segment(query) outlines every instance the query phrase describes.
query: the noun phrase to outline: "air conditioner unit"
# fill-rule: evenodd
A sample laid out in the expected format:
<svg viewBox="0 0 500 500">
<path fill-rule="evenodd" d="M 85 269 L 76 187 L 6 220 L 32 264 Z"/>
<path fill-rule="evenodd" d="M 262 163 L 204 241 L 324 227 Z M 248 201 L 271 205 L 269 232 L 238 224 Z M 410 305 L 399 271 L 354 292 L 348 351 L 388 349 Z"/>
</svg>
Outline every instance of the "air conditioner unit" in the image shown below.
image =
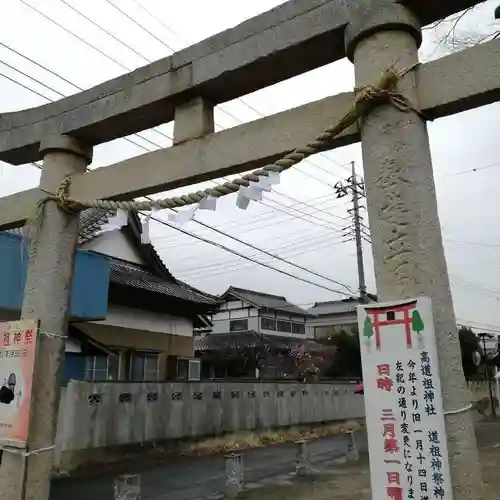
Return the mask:
<svg viewBox="0 0 500 500">
<path fill-rule="evenodd" d="M 191 359 L 190 361 L 189 359 L 188 372 L 188 380 L 192 380 L 195 381 L 200 380 L 201 376 L 201 361 L 199 360 L 195 360 Z"/>
</svg>

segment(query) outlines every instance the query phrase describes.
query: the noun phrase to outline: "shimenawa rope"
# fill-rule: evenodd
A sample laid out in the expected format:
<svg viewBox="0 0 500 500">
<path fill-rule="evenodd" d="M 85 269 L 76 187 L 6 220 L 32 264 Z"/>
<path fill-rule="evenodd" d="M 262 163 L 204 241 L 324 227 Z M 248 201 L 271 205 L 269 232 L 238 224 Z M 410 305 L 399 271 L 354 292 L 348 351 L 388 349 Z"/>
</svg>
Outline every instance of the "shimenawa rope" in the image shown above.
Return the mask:
<svg viewBox="0 0 500 500">
<path fill-rule="evenodd" d="M 356 90 L 355 102 L 349 111 L 341 118 L 337 124 L 327 129 L 305 146 L 296 149 L 275 162 L 251 173 L 218 186 L 176 197 L 146 201 L 78 200 L 69 197 L 69 187 L 72 179 L 68 176 L 61 184 L 56 195 L 51 195 L 38 202 L 37 219 L 44 204 L 48 201 L 56 201 L 61 209 L 66 212 L 73 213 L 90 208 L 100 208 L 106 210 L 147 211 L 182 207 L 197 203 L 208 196 L 217 198 L 233 193 L 238 192 L 241 186 L 248 187 L 251 182 L 259 182 L 260 177 L 266 177 L 273 172 L 280 173 L 298 164 L 306 158 L 321 151 L 323 147 L 361 118 L 367 116 L 375 106 L 384 102 L 391 104 L 401 111 L 406 112 L 413 111 L 422 115 L 407 98 L 397 91 L 396 84 L 401 78 L 418 65 L 397 72 L 391 67 L 384 71 L 376 85 L 368 85 Z"/>
</svg>

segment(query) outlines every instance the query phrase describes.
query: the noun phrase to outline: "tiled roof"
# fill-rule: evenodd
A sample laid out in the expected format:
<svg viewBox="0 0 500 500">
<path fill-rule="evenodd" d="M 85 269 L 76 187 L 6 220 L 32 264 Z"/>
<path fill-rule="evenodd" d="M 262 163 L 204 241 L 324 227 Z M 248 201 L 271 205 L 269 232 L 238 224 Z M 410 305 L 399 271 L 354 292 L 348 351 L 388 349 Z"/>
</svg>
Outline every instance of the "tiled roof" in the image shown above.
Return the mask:
<svg viewBox="0 0 500 500">
<path fill-rule="evenodd" d="M 177 280 L 162 265 L 163 272 L 158 271 L 159 274 L 164 274 L 164 276 L 157 276 L 143 267 L 111 257 L 109 257 L 110 265 L 110 278 L 111 282 L 140 289 L 199 304 L 213 305 L 217 303 L 217 297 L 197 290 L 187 284 Z M 103 227 L 116 212 L 95 208 L 83 211 L 80 215 L 80 230 L 77 243 L 81 245 L 88 242 L 97 236 Z M 160 261 L 159 257 L 152 246 L 147 252 Z M 17 234 L 21 234 L 20 228 L 9 231 Z"/>
<path fill-rule="evenodd" d="M 359 302 L 345 302 L 340 300 L 338 301 L 333 301 L 316 303 L 315 305 L 308 310 L 311 313 L 316 315 L 335 314 L 344 314 L 346 313 L 355 312 Z"/>
<path fill-rule="evenodd" d="M 279 336 L 275 335 L 260 334 L 252 330 L 248 331 L 225 333 L 210 334 L 195 340 L 195 350 L 200 351 L 214 351 L 226 349 L 233 349 L 263 347 L 267 346 L 270 349 L 295 349 L 302 346 L 307 350 L 312 352 L 324 350 L 324 346 L 314 341 L 303 338 Z"/>
<path fill-rule="evenodd" d="M 343 314 L 356 312 L 358 306 L 364 303 L 359 299 L 350 298 L 348 299 L 334 301 L 320 302 L 315 303 L 314 306 L 309 309 L 308 308 L 308 312 L 314 315 L 326 315 Z M 376 301 L 369 295 L 368 300 L 369 303 Z"/>
<path fill-rule="evenodd" d="M 200 304 L 212 305 L 217 303 L 217 298 L 199 291 L 180 281 L 176 280 L 172 281 L 155 275 L 142 267 L 138 265 L 116 259 L 110 259 L 110 282 L 139 289 L 155 293 L 163 294 L 167 296 Z"/>
<path fill-rule="evenodd" d="M 78 243 L 82 244 L 89 241 L 94 238 L 105 224 L 108 223 L 109 218 L 115 215 L 116 211 L 108 211 L 97 208 L 83 211 L 80 215 L 80 230 L 78 239 Z"/>
<path fill-rule="evenodd" d="M 109 218 L 114 215 L 117 211 L 104 211 L 106 210 L 95 208 L 97 209 L 89 209 L 80 213 L 80 229 L 78 237 L 78 244 L 83 244 L 97 236 L 102 227 L 107 223 Z M 14 228 L 16 229 L 7 230 L 7 232 L 15 234 L 22 235 L 22 228 Z"/>
<path fill-rule="evenodd" d="M 266 308 L 274 310 L 281 311 L 292 314 L 310 315 L 313 314 L 292 304 L 284 297 L 235 287 L 231 287 L 223 294 L 222 299 L 223 299 L 229 295 L 233 295 L 260 308 Z"/>
</svg>

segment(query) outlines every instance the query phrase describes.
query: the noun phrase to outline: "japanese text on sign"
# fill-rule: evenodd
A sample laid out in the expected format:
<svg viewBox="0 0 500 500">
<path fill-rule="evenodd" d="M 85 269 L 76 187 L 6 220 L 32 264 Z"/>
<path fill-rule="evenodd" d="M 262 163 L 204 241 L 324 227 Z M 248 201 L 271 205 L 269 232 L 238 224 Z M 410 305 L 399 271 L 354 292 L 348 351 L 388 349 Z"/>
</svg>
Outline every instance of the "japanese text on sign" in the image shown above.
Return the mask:
<svg viewBox="0 0 500 500">
<path fill-rule="evenodd" d="M 451 500 L 452 496 L 436 346 L 431 301 L 427 297 L 402 302 L 361 306 L 358 311 L 359 326 L 362 333 L 361 351 L 362 355 L 364 389 L 370 458 L 373 500 Z"/>
<path fill-rule="evenodd" d="M 0 442 L 7 445 L 25 447 L 28 432 L 29 416 L 32 383 L 38 326 L 37 320 L 0 323 Z"/>
</svg>

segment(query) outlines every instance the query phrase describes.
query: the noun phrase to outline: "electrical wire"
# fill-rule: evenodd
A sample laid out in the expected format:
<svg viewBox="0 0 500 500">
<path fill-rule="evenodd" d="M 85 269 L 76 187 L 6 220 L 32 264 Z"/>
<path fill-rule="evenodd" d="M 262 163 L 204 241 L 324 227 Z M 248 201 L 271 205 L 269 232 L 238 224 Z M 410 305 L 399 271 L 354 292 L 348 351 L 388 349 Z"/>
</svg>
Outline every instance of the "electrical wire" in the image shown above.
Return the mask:
<svg viewBox="0 0 500 500">
<path fill-rule="evenodd" d="M 214 228 L 207 224 L 197 220 L 193 220 L 198 224 L 215 232 L 231 239 L 239 243 L 247 246 L 264 254 L 298 269 L 308 272 L 325 280 L 345 288 L 351 293 L 353 292 L 349 287 L 333 279 L 320 274 L 315 271 L 310 270 L 305 267 L 286 260 L 278 255 L 268 251 L 259 248 L 259 247 L 234 236 L 219 229 Z M 212 241 L 176 227 L 172 225 L 165 223 L 168 227 L 172 227 L 186 234 L 190 234 L 197 239 L 205 242 L 206 243 L 210 242 L 214 245 L 220 248 L 229 248 Z M 279 271 L 293 277 L 292 273 L 287 273 L 283 271 Z M 151 219 L 163 222 L 159 219 L 151 217 Z M 11 79 L 14 83 L 20 83 L 15 80 Z M 314 283 L 307 280 L 310 284 L 314 284 Z M 232 254 L 236 251 L 231 250 Z M 271 267 L 273 270 L 278 268 Z M 235 253 L 242 256 L 243 254 Z M 299 278 L 303 281 L 305 279 Z M 46 96 L 45 98 L 50 101 Z M 326 289 L 322 284 L 321 286 Z"/>
<path fill-rule="evenodd" d="M 124 70 L 128 72 L 132 72 L 132 69 L 127 67 L 98 47 L 89 42 L 74 32 L 65 27 L 57 21 L 51 18 L 30 4 L 25 0 L 17 0 L 40 15 L 44 18 L 80 41 L 89 47 L 93 49 L 99 53 L 104 57 L 118 65 Z M 155 128 L 151 129 L 151 130 L 170 140 L 172 139 L 167 135 L 161 131 Z"/>
<path fill-rule="evenodd" d="M 200 236 L 179 227 L 174 226 L 165 221 L 154 216 L 150 216 L 151 219 L 165 226 L 202 241 L 207 244 L 224 250 L 246 260 L 284 275 L 298 280 L 313 286 L 341 295 L 346 296 L 347 294 L 344 292 L 334 289 L 328 287 L 298 276 L 270 265 L 270 264 L 258 261 L 222 244 Z M 354 295 L 348 295 L 353 298 L 358 298 Z M 346 284 L 342 286 L 349 288 Z M 144 216 L 148 215 L 140 212 Z"/>
<path fill-rule="evenodd" d="M 151 60 L 136 50 L 134 48 L 117 37 L 80 11 L 71 5 L 65 0 L 59 0 L 77 14 L 81 16 L 86 20 L 103 32 L 133 52 L 138 55 L 142 58 L 147 62 L 151 63 Z M 323 181 L 310 173 L 299 170 L 302 173 L 312 178 L 318 182 L 325 184 L 334 189 L 334 186 L 330 184 Z M 275 190 L 276 194 L 277 194 L 295 202 L 299 201 L 284 193 Z M 160 145 L 142 136 L 138 135 L 140 137 L 144 140 L 157 147 L 161 149 Z M 110 56 L 109 55 L 110 60 L 120 65 L 125 69 L 130 70 L 130 69 L 123 65 L 118 61 Z M 277 200 L 271 200 L 270 201 L 276 204 L 283 206 L 287 209 L 287 205 L 282 203 Z M 311 215 L 312 218 L 317 219 L 328 224 L 331 224 L 331 221 L 326 221 L 314 215 Z M 126 16 L 124 12 L 111 2 L 107 2 L 111 5 L 121 13 Z M 103 51 L 99 49 L 92 44 L 86 44 L 95 49 L 100 53 L 103 54 Z M 80 40 L 86 43 L 87 41 L 72 32 L 70 32 Z M 34 8 L 33 9 L 38 13 L 46 17 L 43 13 Z M 22 0 L 19 1 L 30 7 L 33 7 Z M 334 214 L 328 213 L 326 214 L 330 216 L 336 217 Z M 56 22 L 52 20 L 54 22 L 60 27 L 68 31 Z M 269 206 L 267 202 L 263 201 L 262 204 Z M 63 96 L 65 95 L 55 90 L 59 95 Z M 137 23 L 142 29 L 146 29 L 143 26 Z M 129 140 L 131 142 L 136 145 L 141 146 L 134 142 Z M 238 119 L 233 116 L 233 118 L 241 123 Z M 170 50 L 174 50 L 172 48 L 167 46 Z M 173 139 L 167 135 L 167 137 L 171 140 Z M 73 84 L 76 87 L 82 90 L 81 88 Z M 283 209 L 278 209 L 278 210 L 283 212 Z M 149 149 L 142 147 L 147 151 Z M 55 74 L 52 70 L 51 74 Z M 145 31 L 151 34 L 148 30 Z M 276 206 L 271 208 L 276 209 Z M 297 211 L 301 212 L 298 208 Z M 257 112 L 254 107 L 253 109 Z M 131 20 L 135 22 L 132 18 Z"/>
<path fill-rule="evenodd" d="M 332 278 L 328 277 L 310 269 L 295 263 L 290 262 L 277 254 L 273 252 L 268 251 L 258 247 L 244 240 L 238 238 L 225 232 L 218 229 L 213 228 L 205 223 L 200 221 L 195 221 L 204 227 L 210 228 L 212 231 L 230 238 L 238 243 L 243 244 L 266 255 L 303 271 L 305 271 L 313 275 L 321 278 L 334 284 L 342 287 L 346 289 L 349 293 L 353 294 L 354 292 L 346 285 Z"/>
<path fill-rule="evenodd" d="M 323 237 L 321 238 L 313 238 L 296 241 L 287 245 L 282 245 L 275 250 L 287 250 L 280 255 L 283 257 L 295 256 L 310 253 L 312 244 L 314 241 L 314 250 L 325 248 L 331 248 L 331 239 Z M 215 270 L 224 269 L 224 273 L 228 267 L 236 266 L 237 268 L 241 268 L 241 264 L 226 260 L 221 260 L 198 266 L 193 266 L 182 268 L 177 268 L 175 272 L 186 274 L 198 273 L 203 270 Z M 257 259 L 261 255 L 257 254 L 251 254 L 250 257 Z M 183 259 L 181 263 L 185 264 L 189 259 Z M 191 260 L 198 258 L 195 255 Z"/>
<path fill-rule="evenodd" d="M 130 21 L 136 25 L 162 44 L 173 53 L 175 49 L 165 43 L 158 37 L 129 15 L 122 9 L 118 7 L 115 3 L 110 0 L 103 0 L 106 2 Z M 130 49 L 130 46 L 124 42 L 94 21 L 91 20 L 77 9 L 71 6 L 72 10 L 79 14 L 101 30 L 126 47 Z M 313 175 L 298 168 L 296 168 L 297 171 L 323 184 L 325 184 L 333 188 L 332 185 Z M 265 116 L 255 108 L 249 105 L 240 98 L 237 99 L 261 117 Z M 244 123 L 239 119 L 232 114 L 222 108 L 221 110 L 239 124 Z M 333 174 L 310 160 L 307 160 L 308 163 L 332 175 Z M 345 166 L 340 164 L 323 153 L 319 153 L 342 168 L 346 168 Z M 147 62 L 151 63 L 152 61 L 145 56 L 141 54 L 139 55 Z M 66 0 L 59 0 L 67 5 Z M 134 53 L 138 54 L 137 50 L 133 49 Z M 114 60 L 117 64 L 121 64 L 115 60 Z"/>
<path fill-rule="evenodd" d="M 153 13 L 148 9 L 141 4 L 138 0 L 131 0 L 136 6 L 161 25 L 165 29 L 180 40 L 187 46 L 193 43 L 192 40 L 187 39 L 172 29 L 160 18 Z M 242 98 L 238 98 L 237 100 L 261 117 L 266 116 L 257 109 Z M 346 169 L 346 166 L 341 164 L 334 159 L 330 157 L 324 153 L 319 153 L 321 156 L 340 167 Z M 311 161 L 309 163 L 326 172 L 331 175 L 335 175 Z M 227 111 L 222 110 L 228 115 Z"/>
<path fill-rule="evenodd" d="M 277 210 L 290 216 L 302 219 L 311 224 L 321 227 L 329 226 L 335 231 L 339 231 L 338 226 L 334 226 L 333 222 L 322 218 L 295 207 L 293 208 L 275 199 L 267 199 L 271 202 L 280 205 L 285 208 L 280 208 L 270 205 L 265 201 L 259 201 L 264 205 L 269 207 L 273 210 Z M 319 209 L 279 191 L 274 191 L 278 194 L 298 204 L 303 204 L 308 207 L 313 209 L 313 211 L 321 211 L 329 216 L 338 218 L 342 220 L 344 219 L 324 210 Z M 44 83 L 13 66 L 9 65 L 13 70 L 18 72 L 38 83 L 44 86 Z M 62 77 L 53 71 L 39 65 L 56 76 L 71 84 L 77 88 L 81 88 L 72 82 Z M 148 151 L 152 151 L 144 146 L 140 145 L 128 138 L 124 139 Z M 51 88 L 49 89 L 56 93 L 61 97 L 67 97 L 63 93 L 57 90 Z M 38 65 L 38 63 L 26 57 L 22 53 L 13 50 L 17 54 L 25 58 Z M 307 217 L 289 213 L 290 209 L 299 212 Z M 139 135 L 139 137 L 151 143 L 156 146 L 160 147 L 159 145 Z M 23 86 L 19 81 L 9 78 L 13 82 Z M 322 224 L 309 220 L 309 218 L 319 220 Z M 23 87 L 36 93 L 36 91 L 26 86 Z M 45 96 L 44 100 L 51 101 L 53 100 Z M 31 163 L 38 168 L 41 168 L 38 164 Z M 8 45 L 2 44 L 6 48 L 11 49 Z M 216 181 L 211 181 L 218 185 Z M 227 177 L 223 179 L 229 180 Z"/>
<path fill-rule="evenodd" d="M 62 77 L 53 71 L 41 65 L 35 61 L 25 56 L 21 53 L 2 43 L 3 46 L 8 49 L 23 57 L 54 75 L 62 79 L 82 91 L 83 89 L 69 80 Z M 288 214 L 289 206 L 275 199 L 269 199 L 270 202 L 280 205 L 285 208 L 280 209 L 274 206 L 270 206 L 268 202 L 262 200 L 261 203 L 273 209 Z M 310 218 L 316 219 L 323 223 L 322 225 L 327 224 L 333 228 L 333 230 L 338 230 L 337 228 L 333 227 L 332 222 L 319 217 L 313 214 L 309 214 L 297 208 L 292 209 L 299 212 Z M 107 34 L 112 36 L 121 43 L 124 43 L 122 41 L 97 24 L 75 8 L 70 6 L 76 13 L 81 15 L 94 24 Z M 302 203 L 307 206 L 310 206 L 282 192 L 275 190 L 275 193 L 297 203 Z M 12 66 L 11 68 L 38 83 L 44 86 L 44 83 L 25 73 Z M 151 151 L 149 149 L 127 138 L 124 139 L 148 151 Z M 321 225 L 295 214 L 289 214 L 295 217 L 299 217 L 308 222 L 319 226 Z M 155 146 L 160 147 L 161 146 L 144 137 L 137 135 L 141 138 L 149 142 Z M 66 97 L 64 93 L 51 88 L 50 89 L 62 97 Z M 329 212 L 323 211 L 326 215 L 342 219 L 338 216 Z M 65 0 L 60 1 L 69 6 Z M 316 211 L 321 211 L 321 209 L 313 209 Z M 149 61 L 144 55 L 145 61 Z M 211 181 L 218 185 L 220 185 L 215 181 Z M 123 44 L 128 48 L 130 47 L 126 44 Z M 49 98 L 45 97 L 45 99 L 50 100 Z M 229 180 L 228 178 L 224 178 L 225 180 Z"/>
</svg>

